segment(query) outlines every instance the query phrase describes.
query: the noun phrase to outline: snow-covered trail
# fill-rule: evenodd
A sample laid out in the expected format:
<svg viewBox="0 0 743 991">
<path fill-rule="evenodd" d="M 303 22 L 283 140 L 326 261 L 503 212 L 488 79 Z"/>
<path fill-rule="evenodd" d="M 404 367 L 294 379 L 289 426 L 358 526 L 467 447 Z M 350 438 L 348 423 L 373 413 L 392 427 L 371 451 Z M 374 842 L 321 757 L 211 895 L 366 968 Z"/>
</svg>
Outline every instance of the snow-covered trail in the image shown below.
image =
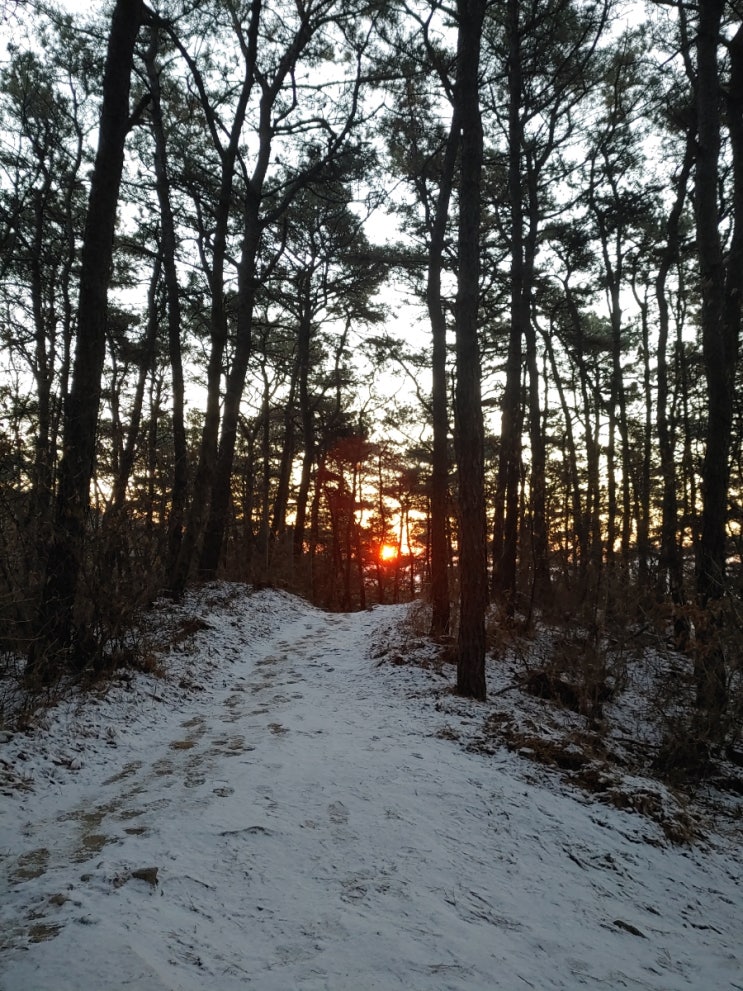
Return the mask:
<svg viewBox="0 0 743 991">
<path fill-rule="evenodd" d="M 378 628 L 400 613 L 387 607 L 355 615 L 326 615 L 287 597 L 275 597 L 283 620 L 276 635 L 248 643 L 239 607 L 211 620 L 201 644 L 216 665 L 203 691 L 172 706 L 141 700 L 129 710 L 129 728 L 107 747 L 105 736 L 86 754 L 82 767 L 15 800 L 0 816 L 8 881 L 0 909 L 0 988 L 4 991 L 80 991 L 84 989 L 318 991 L 491 991 L 497 989 L 743 989 L 741 872 L 731 851 L 687 851 L 643 843 L 636 817 L 589 804 L 524 781 L 511 754 L 483 757 L 437 735 L 443 726 L 418 672 L 374 665 L 367 652 Z"/>
</svg>

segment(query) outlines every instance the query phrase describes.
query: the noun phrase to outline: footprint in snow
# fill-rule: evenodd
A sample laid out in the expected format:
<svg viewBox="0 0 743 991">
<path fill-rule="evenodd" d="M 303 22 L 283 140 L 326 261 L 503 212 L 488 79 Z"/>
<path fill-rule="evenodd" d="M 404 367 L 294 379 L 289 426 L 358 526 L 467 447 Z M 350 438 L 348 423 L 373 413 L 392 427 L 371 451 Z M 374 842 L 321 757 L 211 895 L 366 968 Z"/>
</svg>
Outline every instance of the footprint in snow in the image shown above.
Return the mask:
<svg viewBox="0 0 743 991">
<path fill-rule="evenodd" d="M 331 821 L 336 825 L 347 824 L 349 820 L 349 815 L 348 810 L 341 800 L 331 803 L 328 807 L 328 814 Z"/>
</svg>

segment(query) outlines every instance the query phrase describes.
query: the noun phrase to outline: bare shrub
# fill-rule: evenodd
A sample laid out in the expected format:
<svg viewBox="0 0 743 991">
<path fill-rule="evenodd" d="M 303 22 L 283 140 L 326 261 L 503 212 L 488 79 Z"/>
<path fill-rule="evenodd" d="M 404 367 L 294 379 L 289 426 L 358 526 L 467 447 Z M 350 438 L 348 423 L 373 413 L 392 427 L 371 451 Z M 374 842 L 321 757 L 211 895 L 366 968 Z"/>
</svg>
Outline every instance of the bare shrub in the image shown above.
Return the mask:
<svg viewBox="0 0 743 991">
<path fill-rule="evenodd" d="M 526 671 L 521 679 L 523 688 L 532 695 L 557 702 L 595 722 L 603 719 L 603 704 L 615 698 L 626 684 L 626 660 L 623 652 L 605 638 L 595 636 L 588 631 L 578 629 L 555 633 L 551 645 L 541 664 Z"/>
<path fill-rule="evenodd" d="M 743 613 L 740 597 L 731 590 L 724 598 L 703 609 L 694 604 L 673 608 L 673 621 L 676 626 L 680 618 L 688 633 L 684 640 L 684 651 L 677 650 L 671 631 L 666 625 L 665 636 L 659 637 L 656 649 L 664 659 L 663 671 L 655 678 L 652 700 L 661 735 L 661 744 L 655 762 L 657 771 L 668 779 L 677 783 L 715 779 L 721 772 L 721 767 L 727 760 L 737 767 L 743 765 L 743 753 L 740 746 L 743 730 L 743 663 L 741 659 L 741 630 L 743 626 Z M 700 705 L 700 684 L 710 675 L 718 676 L 724 670 L 724 683 L 716 705 Z"/>
<path fill-rule="evenodd" d="M 431 623 L 432 609 L 429 602 L 422 600 L 415 600 L 408 605 L 405 614 L 405 618 L 403 622 L 403 628 L 407 628 L 414 637 L 424 637 L 428 635 Z"/>
</svg>

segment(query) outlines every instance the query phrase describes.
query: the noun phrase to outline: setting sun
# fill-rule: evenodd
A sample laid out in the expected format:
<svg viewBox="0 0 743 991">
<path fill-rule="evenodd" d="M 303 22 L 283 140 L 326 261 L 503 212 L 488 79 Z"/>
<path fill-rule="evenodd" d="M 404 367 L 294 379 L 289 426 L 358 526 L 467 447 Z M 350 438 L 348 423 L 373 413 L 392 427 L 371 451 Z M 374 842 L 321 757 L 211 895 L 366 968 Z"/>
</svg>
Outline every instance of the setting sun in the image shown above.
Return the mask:
<svg viewBox="0 0 743 991">
<path fill-rule="evenodd" d="M 383 544 L 379 550 L 379 556 L 382 561 L 392 561 L 398 557 L 398 549 L 395 545 Z"/>
</svg>

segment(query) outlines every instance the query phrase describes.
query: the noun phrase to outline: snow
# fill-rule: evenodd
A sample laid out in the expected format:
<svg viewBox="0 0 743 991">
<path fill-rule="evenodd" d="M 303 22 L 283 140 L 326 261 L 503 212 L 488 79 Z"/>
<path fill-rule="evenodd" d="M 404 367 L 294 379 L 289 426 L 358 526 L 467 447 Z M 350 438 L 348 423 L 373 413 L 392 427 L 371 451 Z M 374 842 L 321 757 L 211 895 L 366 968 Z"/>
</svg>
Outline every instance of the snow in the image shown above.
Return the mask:
<svg viewBox="0 0 743 991">
<path fill-rule="evenodd" d="M 0 896 L 0 990 L 5 991 L 80 991 L 84 989 L 258 991 L 466 991 L 576 989 L 743 989 L 743 887 L 736 830 L 712 831 L 701 844 L 674 846 L 654 820 L 602 803 L 502 746 L 471 747 L 495 706 L 462 700 L 450 693 L 448 667 L 389 663 L 385 644 L 404 617 L 405 607 L 383 606 L 357 614 L 327 614 L 286 593 L 222 585 L 200 590 L 174 614 L 165 610 L 173 641 L 151 673 L 128 673 L 104 692 L 58 702 L 35 730 L 11 735 L 0 748 L 0 851 L 4 868 Z"/>
</svg>

